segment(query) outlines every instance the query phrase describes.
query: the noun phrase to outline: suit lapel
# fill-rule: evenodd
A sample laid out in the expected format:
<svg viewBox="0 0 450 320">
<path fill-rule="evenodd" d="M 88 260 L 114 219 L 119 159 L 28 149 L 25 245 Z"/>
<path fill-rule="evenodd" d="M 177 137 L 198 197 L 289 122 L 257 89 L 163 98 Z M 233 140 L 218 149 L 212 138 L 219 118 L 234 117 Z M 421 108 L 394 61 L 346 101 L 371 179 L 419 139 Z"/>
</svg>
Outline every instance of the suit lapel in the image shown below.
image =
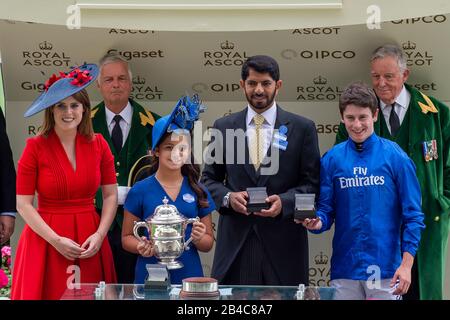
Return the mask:
<svg viewBox="0 0 450 320">
<path fill-rule="evenodd" d="M 147 138 L 147 137 L 151 131 L 144 123 L 147 115 L 143 108 L 132 101 L 131 102 L 133 109 L 132 119 L 130 131 L 128 137 L 128 158 L 134 154 L 135 154 L 137 147 L 138 149 L 141 145 L 142 140 Z"/>
<path fill-rule="evenodd" d="M 273 143 L 275 131 L 279 129 L 283 125 L 287 127 L 287 139 L 289 142 L 289 138 L 293 130 L 289 120 L 288 114 L 281 108 L 277 104 L 277 114 L 274 129 L 274 133 L 272 136 L 272 140 L 269 147 L 265 160 L 270 159 L 272 153 Z M 266 185 L 268 180 L 272 175 L 259 175 L 261 167 L 270 167 L 272 163 L 262 164 L 258 171 L 257 186 L 261 187 Z M 280 152 L 279 153 L 279 166 L 282 162 L 282 157 L 285 151 L 280 149 L 276 151 Z"/>
</svg>

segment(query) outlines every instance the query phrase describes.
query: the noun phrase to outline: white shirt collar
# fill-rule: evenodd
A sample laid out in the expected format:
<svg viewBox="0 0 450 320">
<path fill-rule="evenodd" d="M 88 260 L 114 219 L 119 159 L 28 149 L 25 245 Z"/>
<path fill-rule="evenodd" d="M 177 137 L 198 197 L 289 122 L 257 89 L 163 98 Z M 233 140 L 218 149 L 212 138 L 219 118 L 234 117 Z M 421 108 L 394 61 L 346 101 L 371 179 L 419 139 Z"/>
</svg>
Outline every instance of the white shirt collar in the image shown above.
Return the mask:
<svg viewBox="0 0 450 320">
<path fill-rule="evenodd" d="M 132 107 L 129 101 L 127 105 L 119 114 L 125 122 L 129 125 L 131 125 L 132 118 L 132 114 L 133 112 Z M 116 114 L 114 113 L 106 107 L 105 106 L 106 117 L 106 121 L 108 125 L 108 126 L 112 124 L 113 120 L 113 119 Z"/>
<path fill-rule="evenodd" d="M 274 127 L 276 119 L 277 112 L 277 108 L 275 100 L 271 107 L 265 111 L 260 115 L 263 115 L 265 119 L 265 124 L 267 123 L 272 127 Z M 256 114 L 256 113 L 248 104 L 247 109 L 248 107 L 246 123 L 248 127 L 252 122 L 253 118 Z"/>
<path fill-rule="evenodd" d="M 410 99 L 410 95 L 405 86 L 403 86 L 401 91 L 400 93 L 395 100 L 396 105 L 401 107 L 405 109 L 407 109 L 409 104 Z M 380 100 L 380 106 L 383 111 L 386 107 L 390 107 L 390 105 L 386 105 L 383 101 Z"/>
</svg>

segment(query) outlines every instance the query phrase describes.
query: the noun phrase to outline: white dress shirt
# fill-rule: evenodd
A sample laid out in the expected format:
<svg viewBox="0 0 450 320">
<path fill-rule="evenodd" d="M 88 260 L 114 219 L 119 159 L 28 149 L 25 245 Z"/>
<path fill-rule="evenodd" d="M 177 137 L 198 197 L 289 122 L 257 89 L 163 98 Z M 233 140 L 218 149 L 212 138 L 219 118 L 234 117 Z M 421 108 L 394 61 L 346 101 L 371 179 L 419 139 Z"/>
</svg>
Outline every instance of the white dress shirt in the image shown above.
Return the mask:
<svg viewBox="0 0 450 320">
<path fill-rule="evenodd" d="M 277 111 L 277 107 L 275 101 L 274 101 L 271 107 L 265 111 L 261 114 L 265 119 L 262 127 L 264 138 L 263 150 L 263 154 L 266 155 L 269 148 L 271 144 L 276 119 Z M 253 118 L 257 113 L 248 105 L 247 117 L 246 121 L 247 129 L 246 133 L 248 140 L 249 146 L 256 144 L 256 133 L 255 126 Z"/>
<path fill-rule="evenodd" d="M 398 116 L 400 121 L 400 126 L 402 123 L 408 108 L 411 98 L 410 94 L 406 89 L 404 85 L 399 95 L 395 100 L 396 109 L 395 110 Z M 380 99 L 380 107 L 382 111 L 386 124 L 390 132 L 391 132 L 390 123 L 389 124 L 390 113 L 392 108 L 391 105 L 387 105 L 382 101 Z"/>
<path fill-rule="evenodd" d="M 122 118 L 120 121 L 120 127 L 123 135 L 122 146 L 124 145 L 128 136 L 129 130 L 130 132 L 133 110 L 133 109 L 130 103 L 129 101 L 127 105 L 119 114 Z M 105 106 L 106 116 L 106 122 L 108 126 L 108 130 L 110 135 L 112 134 L 112 131 L 115 125 L 115 121 L 113 119 L 116 114 L 114 113 L 106 107 Z"/>
</svg>

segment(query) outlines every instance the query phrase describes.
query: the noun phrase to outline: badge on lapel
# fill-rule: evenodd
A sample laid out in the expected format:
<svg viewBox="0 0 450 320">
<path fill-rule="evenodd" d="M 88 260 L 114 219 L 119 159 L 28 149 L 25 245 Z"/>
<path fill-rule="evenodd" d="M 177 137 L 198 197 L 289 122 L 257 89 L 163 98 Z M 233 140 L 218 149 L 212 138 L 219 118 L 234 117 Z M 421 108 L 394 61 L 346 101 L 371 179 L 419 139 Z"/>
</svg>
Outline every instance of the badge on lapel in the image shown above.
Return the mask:
<svg viewBox="0 0 450 320">
<path fill-rule="evenodd" d="M 280 149 L 284 151 L 287 149 L 288 144 L 287 135 L 288 129 L 285 125 L 281 125 L 277 131 L 276 129 L 274 135 L 273 140 L 273 144 L 272 142 L 273 147 Z"/>
</svg>

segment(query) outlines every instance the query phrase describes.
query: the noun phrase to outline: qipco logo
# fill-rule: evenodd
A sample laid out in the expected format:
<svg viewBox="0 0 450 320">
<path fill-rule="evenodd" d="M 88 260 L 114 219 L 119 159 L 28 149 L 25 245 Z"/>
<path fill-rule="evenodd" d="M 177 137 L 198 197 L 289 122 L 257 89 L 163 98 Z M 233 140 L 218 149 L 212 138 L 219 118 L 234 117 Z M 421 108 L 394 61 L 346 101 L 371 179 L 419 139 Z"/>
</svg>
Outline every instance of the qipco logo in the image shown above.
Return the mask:
<svg viewBox="0 0 450 320">
<path fill-rule="evenodd" d="M 303 50 L 299 51 L 291 49 L 286 49 L 281 52 L 281 57 L 288 60 L 296 59 L 315 60 L 349 60 L 355 58 L 356 54 L 355 51 L 349 50 Z"/>
</svg>

